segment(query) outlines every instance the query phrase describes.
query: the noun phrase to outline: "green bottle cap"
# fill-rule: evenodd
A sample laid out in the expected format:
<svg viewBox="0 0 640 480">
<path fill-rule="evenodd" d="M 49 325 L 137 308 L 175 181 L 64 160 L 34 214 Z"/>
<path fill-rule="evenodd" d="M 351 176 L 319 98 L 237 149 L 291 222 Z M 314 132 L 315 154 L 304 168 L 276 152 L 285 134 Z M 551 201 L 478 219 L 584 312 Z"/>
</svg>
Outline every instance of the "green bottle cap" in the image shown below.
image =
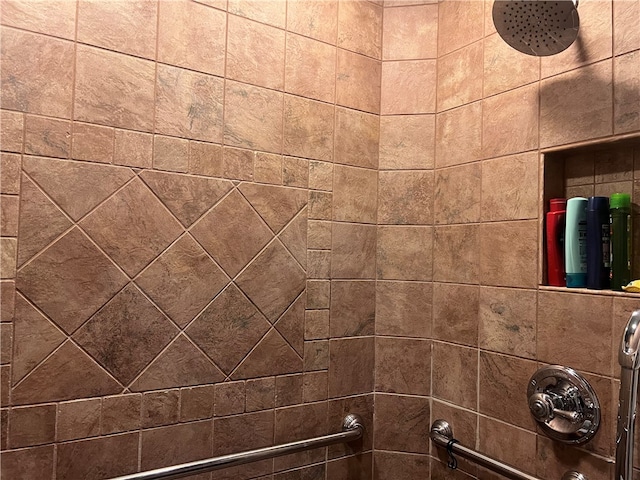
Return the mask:
<svg viewBox="0 0 640 480">
<path fill-rule="evenodd" d="M 631 203 L 631 199 L 629 194 L 623 193 L 615 193 L 611 195 L 610 202 L 610 209 L 617 208 L 630 208 Z"/>
</svg>

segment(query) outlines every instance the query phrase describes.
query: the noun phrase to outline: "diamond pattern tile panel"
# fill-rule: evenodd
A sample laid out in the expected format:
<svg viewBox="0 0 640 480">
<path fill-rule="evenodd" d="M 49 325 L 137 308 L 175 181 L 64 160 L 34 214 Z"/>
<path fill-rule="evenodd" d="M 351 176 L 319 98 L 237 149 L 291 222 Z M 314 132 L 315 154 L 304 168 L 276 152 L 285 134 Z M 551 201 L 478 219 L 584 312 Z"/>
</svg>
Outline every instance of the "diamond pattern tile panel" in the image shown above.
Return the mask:
<svg viewBox="0 0 640 480">
<path fill-rule="evenodd" d="M 185 235 L 159 257 L 137 278 L 136 282 L 151 299 L 181 327 L 185 326 L 222 290 L 229 280 L 222 270 L 215 264 L 202 248 L 190 236 Z"/>
<path fill-rule="evenodd" d="M 298 215 L 279 235 L 279 238 L 282 242 L 293 255 L 303 268 L 307 268 L 306 264 L 307 260 L 307 213 L 305 208 Z"/>
<path fill-rule="evenodd" d="M 245 183 L 239 186 L 240 192 L 246 197 L 251 204 L 273 231 L 277 233 L 306 205 L 308 195 L 306 190 L 267 185 Z"/>
<path fill-rule="evenodd" d="M 303 355 L 304 343 L 304 324 L 306 297 L 303 293 L 280 318 L 275 325 L 276 328 L 279 332 L 289 343 L 301 357 Z"/>
<path fill-rule="evenodd" d="M 77 331 L 72 337 L 108 371 L 125 386 L 179 333 L 177 329 L 134 285 L 129 284 Z"/>
<path fill-rule="evenodd" d="M 69 335 L 82 324 L 127 283 L 127 278 L 95 246 L 79 229 L 75 228 L 48 248 L 42 254 L 18 271 L 16 285 L 19 291 L 35 304 Z"/>
<path fill-rule="evenodd" d="M 82 221 L 81 225 L 87 232 L 113 259 L 126 272 L 131 276 L 135 276 L 175 239 L 182 233 L 183 229 L 142 181 L 136 179 L 98 208 Z"/>
<path fill-rule="evenodd" d="M 274 375 L 280 375 L 302 371 L 302 359 L 275 329 L 269 332 L 246 358 L 232 375 L 232 379 L 242 379 Z"/>
</svg>

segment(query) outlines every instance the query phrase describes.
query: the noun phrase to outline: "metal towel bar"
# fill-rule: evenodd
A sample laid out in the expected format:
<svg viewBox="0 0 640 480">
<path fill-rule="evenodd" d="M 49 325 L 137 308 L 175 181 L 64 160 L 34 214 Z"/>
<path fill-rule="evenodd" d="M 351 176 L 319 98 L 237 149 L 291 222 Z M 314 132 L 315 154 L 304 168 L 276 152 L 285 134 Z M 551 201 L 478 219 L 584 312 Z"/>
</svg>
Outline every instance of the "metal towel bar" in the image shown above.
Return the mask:
<svg viewBox="0 0 640 480">
<path fill-rule="evenodd" d="M 447 448 L 451 452 L 502 475 L 511 480 L 541 480 L 500 461 L 464 446 L 454 440 L 452 428 L 445 420 L 437 420 L 431 425 L 430 436 L 431 440 L 438 446 Z M 570 471 L 563 476 L 562 480 L 588 480 L 584 475 L 578 472 Z"/>
<path fill-rule="evenodd" d="M 132 474 L 111 479 L 112 480 L 166 480 L 182 478 L 197 474 L 245 464 L 303 451 L 340 443 L 347 443 L 360 439 L 364 433 L 364 426 L 360 417 L 355 414 L 349 414 L 344 417 L 342 424 L 342 432 L 317 437 L 238 453 L 191 462 Z"/>
</svg>

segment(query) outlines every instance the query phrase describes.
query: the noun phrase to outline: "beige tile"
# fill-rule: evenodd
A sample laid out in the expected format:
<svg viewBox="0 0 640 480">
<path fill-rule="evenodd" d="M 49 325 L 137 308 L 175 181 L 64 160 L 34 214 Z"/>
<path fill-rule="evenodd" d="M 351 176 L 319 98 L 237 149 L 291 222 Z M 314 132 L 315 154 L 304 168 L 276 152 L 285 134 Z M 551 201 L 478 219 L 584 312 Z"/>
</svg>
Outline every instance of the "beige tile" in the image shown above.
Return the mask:
<svg viewBox="0 0 640 480">
<path fill-rule="evenodd" d="M 25 119 L 25 126 L 24 143 L 25 153 L 30 154 L 63 158 L 68 158 L 71 152 L 71 122 L 49 118 L 27 115 Z"/>
<path fill-rule="evenodd" d="M 227 59 L 226 64 L 226 76 L 231 79 L 264 87 L 279 90 L 284 89 L 285 38 L 285 34 L 282 30 L 231 15 L 228 20 Z M 284 2 L 270 2 L 265 5 L 278 4 L 284 4 Z"/>
<path fill-rule="evenodd" d="M 65 118 L 71 118 L 72 107 L 74 45 L 70 42 L 3 27 L 1 52 L 3 63 L 1 78 L 2 91 L 1 96 L 2 108 Z M 26 5 L 30 2 L 20 2 L 26 6 L 26 13 L 32 11 L 32 6 Z M 30 58 L 29 62 L 25 63 L 24 58 Z M 6 11 L 3 6 L 3 18 Z"/>
<path fill-rule="evenodd" d="M 308 250 L 307 271 L 307 277 L 317 279 L 326 279 L 330 278 L 330 251 L 322 250 Z"/>
<path fill-rule="evenodd" d="M 636 51 L 614 58 L 614 76 L 615 80 L 614 87 L 614 130 L 615 134 L 635 131 L 640 129 L 640 80 L 637 73 L 640 69 L 640 53 Z"/>
<path fill-rule="evenodd" d="M 437 167 L 451 166 L 477 160 L 482 157 L 482 102 L 476 102 L 447 112 L 439 113 L 436 117 L 435 152 L 436 156 L 435 163 Z"/>
<path fill-rule="evenodd" d="M 72 158 L 82 160 L 104 163 L 112 163 L 114 155 L 114 143 L 115 133 L 113 128 L 102 127 L 88 124 L 74 123 L 73 127 Z"/>
<path fill-rule="evenodd" d="M 22 152 L 23 139 L 24 133 L 24 116 L 22 113 L 5 110 L 0 110 L 0 147 L 2 151 L 15 152 Z"/>
<path fill-rule="evenodd" d="M 309 279 L 307 282 L 306 296 L 307 295 L 306 305 L 308 309 L 330 309 L 330 280 L 313 280 Z"/>
<path fill-rule="evenodd" d="M 434 341 L 432 353 L 433 357 L 432 370 L 432 394 L 434 398 L 438 398 L 472 410 L 477 410 L 477 383 L 478 363 L 477 350 Z"/>
<path fill-rule="evenodd" d="M 434 283 L 433 300 L 433 338 L 439 340 L 471 346 L 478 346 L 478 319 L 480 287 L 476 285 L 462 285 L 438 283 Z"/>
<path fill-rule="evenodd" d="M 258 87 L 251 86 L 235 82 L 227 82 L 226 95 L 224 137 L 225 143 L 234 146 L 262 150 L 270 152 L 281 153 L 282 149 L 282 94 L 277 92 Z"/>
<path fill-rule="evenodd" d="M 476 162 L 472 164 L 436 170 L 435 179 L 434 207 L 436 224 L 470 223 L 479 221 L 480 215 L 481 183 L 481 175 L 482 169 L 480 163 Z"/>
<path fill-rule="evenodd" d="M 254 167 L 255 153 L 251 150 L 228 147 L 224 147 L 223 150 L 222 163 L 222 167 L 218 175 L 223 177 L 223 178 L 235 180 L 252 180 L 252 176 L 254 171 Z"/>
<path fill-rule="evenodd" d="M 254 175 L 253 177 L 256 182 L 273 184 L 278 185 L 282 184 L 282 177 L 283 161 L 282 156 L 278 155 L 259 152 L 256 152 L 254 167 Z"/>
<path fill-rule="evenodd" d="M 379 226 L 378 231 L 377 262 L 377 274 L 379 279 L 416 280 L 432 280 L 432 257 L 433 231 L 432 227 L 425 227 L 391 226 L 387 227 Z"/>
<path fill-rule="evenodd" d="M 330 358 L 329 363 L 329 377 L 328 382 L 329 394 L 331 398 L 371 392 L 374 386 L 375 348 L 373 336 L 348 339 L 334 339 L 329 341 Z"/>
<path fill-rule="evenodd" d="M 304 190 L 274 186 L 260 185 L 246 183 L 239 186 L 239 190 L 273 231 L 275 233 L 279 233 L 300 211 L 307 204 L 307 194 Z"/>
<path fill-rule="evenodd" d="M 378 116 L 372 114 L 344 108 L 336 107 L 335 126 L 335 152 L 334 162 L 338 163 L 371 168 L 378 168 L 380 122 Z"/>
<path fill-rule="evenodd" d="M 479 333 L 478 344 L 483 349 L 536 359 L 536 315 L 537 293 L 533 290 L 510 289 L 490 287 L 480 287 Z"/>
<path fill-rule="evenodd" d="M 409 115 L 401 116 L 382 116 L 380 120 L 380 136 L 379 163 L 380 169 L 406 169 L 433 168 L 435 161 L 435 115 Z"/>
<path fill-rule="evenodd" d="M 470 44 L 482 38 L 484 25 L 484 5 L 482 1 L 464 2 L 456 0 L 446 0 L 439 3 L 438 16 L 438 49 L 439 55 L 443 55 Z"/>
<path fill-rule="evenodd" d="M 284 139 L 283 152 L 288 155 L 321 160 L 331 160 L 333 156 L 334 132 L 334 106 L 289 95 L 285 95 L 284 110 Z"/>
<path fill-rule="evenodd" d="M 18 235 L 18 225 L 19 197 L 15 196 L 3 195 L 0 198 L 0 234 L 3 236 L 7 236 L 14 237 Z"/>
<path fill-rule="evenodd" d="M 224 177 L 224 159 L 223 148 L 219 145 L 200 142 L 190 141 L 189 156 L 189 172 L 205 176 Z"/>
<path fill-rule="evenodd" d="M 347 221 L 363 223 L 376 223 L 377 172 L 372 170 L 336 165 L 334 169 L 333 208 L 333 219 L 339 221 Z"/>
<path fill-rule="evenodd" d="M 15 299 L 15 283 L 12 279 L 11 281 L 6 281 L 0 282 L 0 315 L 1 321 L 9 323 L 14 321 Z"/>
<path fill-rule="evenodd" d="M 369 281 L 341 281 L 335 280 L 331 282 L 330 335 L 333 338 L 338 337 L 374 335 L 375 310 L 375 282 Z"/>
<path fill-rule="evenodd" d="M 373 279 L 375 275 L 376 237 L 376 226 L 335 223 L 333 227 L 332 244 L 332 278 L 364 278 Z"/>
<path fill-rule="evenodd" d="M 482 221 L 530 219 L 538 216 L 538 174 L 539 158 L 536 152 L 493 160 L 483 161 L 482 166 Z"/>
<path fill-rule="evenodd" d="M 78 15 L 77 38 L 80 42 L 151 59 L 155 59 L 156 53 L 156 32 L 158 3 L 149 1 L 124 1 L 106 2 L 98 0 L 80 0 L 78 4 Z"/>
<path fill-rule="evenodd" d="M 432 283 L 377 281 L 376 292 L 376 335 L 389 335 L 428 338 L 431 333 L 432 301 Z"/>
<path fill-rule="evenodd" d="M 159 3 L 158 42 L 158 61 L 216 75 L 224 74 L 226 26 L 226 13 L 188 0 L 176 0 Z M 205 43 L 202 39 L 207 39 Z"/>
<path fill-rule="evenodd" d="M 407 114 L 434 113 L 436 106 L 436 60 L 419 60 L 418 61 L 384 62 L 382 66 L 382 76 L 381 113 L 386 115 L 391 114 Z"/>
<path fill-rule="evenodd" d="M 640 3 L 636 0 L 621 2 L 615 2 L 613 5 L 613 50 L 615 55 L 619 55 L 640 48 L 640 33 L 637 28 L 637 22 L 633 19 L 637 19 L 640 14 Z"/>
<path fill-rule="evenodd" d="M 328 43 L 332 45 L 336 44 L 337 36 L 338 14 L 338 0 L 289 0 L 287 3 L 287 30 Z"/>
<path fill-rule="evenodd" d="M 484 97 L 504 92 L 538 80 L 540 76 L 540 58 L 522 54 L 508 45 L 496 32 L 484 39 L 484 68 L 483 87 Z"/>
<path fill-rule="evenodd" d="M 480 262 L 477 253 L 480 248 L 480 229 L 478 225 L 463 225 L 461 226 L 447 226 L 435 227 L 434 232 L 433 261 L 433 280 L 438 281 L 468 283 L 478 283 L 480 279 Z"/>
<path fill-rule="evenodd" d="M 346 50 L 338 49 L 337 53 L 336 82 L 336 102 L 343 106 L 374 113 L 380 113 L 380 90 L 381 62 Z"/>
<path fill-rule="evenodd" d="M 383 45 L 382 56 L 383 60 L 405 60 L 436 58 L 437 52 L 438 7 L 435 3 L 430 5 L 419 5 L 388 9 L 384 13 L 383 36 Z"/>
<path fill-rule="evenodd" d="M 385 450 L 420 453 L 428 453 L 429 448 L 428 444 L 429 430 L 430 404 L 429 398 L 398 395 L 376 394 L 375 399 L 377 411 L 375 417 L 374 434 L 376 441 L 376 447 Z"/>
<path fill-rule="evenodd" d="M 376 357 L 375 384 L 376 392 L 401 393 L 415 395 L 430 395 L 431 371 L 431 341 L 414 339 L 377 337 L 376 342 Z M 398 372 L 403 372 L 399 376 Z"/>
<path fill-rule="evenodd" d="M 530 221 L 487 223 L 480 225 L 480 260 L 481 264 L 480 271 L 481 283 L 488 285 L 522 287 L 535 287 L 537 282 L 538 223 L 535 219 Z"/>
<path fill-rule="evenodd" d="M 423 171 L 403 172 L 379 172 L 378 223 L 385 224 L 427 225 L 433 223 L 433 205 L 434 173 L 430 171 Z"/>
<path fill-rule="evenodd" d="M 538 84 L 523 87 L 483 100 L 483 156 L 488 158 L 531 150 L 538 146 L 538 130 L 539 126 L 538 107 L 538 100 L 539 96 Z M 523 104 L 527 108 L 522 108 Z M 517 128 L 512 127 L 517 124 Z"/>
<path fill-rule="evenodd" d="M 58 407 L 57 416 L 56 437 L 57 441 L 65 441 L 100 435 L 101 409 L 102 399 L 87 399 L 83 400 L 59 403 Z"/>
<path fill-rule="evenodd" d="M 115 164 L 143 168 L 149 168 L 152 166 L 153 146 L 153 136 L 139 132 L 116 129 L 115 134 L 114 158 L 113 163 Z"/>
<path fill-rule="evenodd" d="M 286 39 L 285 86 L 286 92 L 318 100 L 333 103 L 335 96 L 336 60 L 336 47 L 298 35 L 288 33 Z"/>
<path fill-rule="evenodd" d="M 382 7 L 363 0 L 339 0 L 337 40 L 337 46 L 346 49 L 363 54 L 376 59 L 381 59 L 382 39 L 382 15 L 383 11 Z"/>
<path fill-rule="evenodd" d="M 160 170 L 165 170 L 177 172 L 186 172 L 189 167 L 189 141 L 182 138 L 154 135 L 153 150 L 153 168 Z"/>
<path fill-rule="evenodd" d="M 315 191 L 309 191 L 309 203 L 308 201 L 309 208 L 309 219 L 322 220 L 331 220 L 332 216 L 332 193 Z"/>
<path fill-rule="evenodd" d="M 153 62 L 80 45 L 77 50 L 75 103 L 74 108 L 74 119 L 87 122 L 138 130 L 151 131 L 153 124 L 155 67 Z"/>
<path fill-rule="evenodd" d="M 75 33 L 76 11 L 76 4 L 67 0 L 9 0 L 4 2 L 0 16 L 2 24 L 26 30 L 55 36 L 73 40 Z"/>
<path fill-rule="evenodd" d="M 270 2 L 264 2 L 260 0 L 229 0 L 228 5 L 228 11 L 233 14 L 245 17 L 270 25 L 281 28 L 285 28 L 286 6 L 285 0 Z"/>
<path fill-rule="evenodd" d="M 318 190 L 333 191 L 333 176 L 334 168 L 333 163 L 316 161 L 311 161 L 309 164 L 309 188 Z"/>
<path fill-rule="evenodd" d="M 217 77 L 212 76 L 164 65 L 158 65 L 155 107 L 155 131 L 162 134 L 179 136 L 192 139 L 214 142 L 222 142 L 223 116 L 223 80 Z"/>
<path fill-rule="evenodd" d="M 286 156 L 283 160 L 282 175 L 283 179 L 282 184 L 286 186 L 305 188 L 309 188 L 309 161 L 306 159 Z"/>
<path fill-rule="evenodd" d="M 331 249 L 331 232 L 332 230 L 330 222 L 318 221 L 310 220 L 308 224 L 308 248 L 325 249 Z"/>
<path fill-rule="evenodd" d="M 540 147 L 547 147 L 609 135 L 613 132 L 612 119 L 613 98 L 612 83 L 612 63 L 610 59 L 599 63 L 585 67 L 542 81 L 540 89 Z M 575 88 L 576 82 L 580 84 L 582 88 Z M 565 127 L 571 124 L 571 128 Z"/>
<path fill-rule="evenodd" d="M 0 278 L 4 279 L 15 278 L 16 274 L 16 263 L 17 239 L 4 237 L 0 239 L 1 250 L 0 255 Z"/>
<path fill-rule="evenodd" d="M 87 440 L 82 440 L 60 444 L 57 451 L 56 478 L 94 478 L 94 472 L 98 472 L 102 475 L 109 477 L 128 474 L 136 472 L 138 464 L 138 456 L 139 434 L 135 432 Z M 91 461 L 79 462 L 78 458 L 92 459 Z"/>
<path fill-rule="evenodd" d="M 437 111 L 439 112 L 476 101 L 482 97 L 483 42 L 477 42 L 449 54 L 438 58 L 437 77 Z"/>
</svg>

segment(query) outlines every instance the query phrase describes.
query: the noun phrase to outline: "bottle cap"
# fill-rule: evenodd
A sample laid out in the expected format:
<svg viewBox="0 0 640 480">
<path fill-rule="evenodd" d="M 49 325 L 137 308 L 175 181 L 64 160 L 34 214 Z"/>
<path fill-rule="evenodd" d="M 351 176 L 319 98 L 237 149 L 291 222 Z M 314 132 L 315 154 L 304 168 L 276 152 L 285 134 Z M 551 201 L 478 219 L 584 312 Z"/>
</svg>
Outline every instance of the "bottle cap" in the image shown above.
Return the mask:
<svg viewBox="0 0 640 480">
<path fill-rule="evenodd" d="M 625 193 L 615 193 L 611 195 L 610 204 L 610 208 L 629 208 L 631 203 L 630 195 Z"/>
<path fill-rule="evenodd" d="M 587 210 L 592 211 L 604 210 L 607 211 L 609 210 L 609 198 L 601 196 L 595 196 L 593 197 L 589 197 L 587 206 Z"/>
<path fill-rule="evenodd" d="M 564 198 L 552 198 L 554 199 L 550 199 L 550 211 L 554 212 L 557 211 L 562 211 L 566 210 L 566 199 Z"/>
</svg>

